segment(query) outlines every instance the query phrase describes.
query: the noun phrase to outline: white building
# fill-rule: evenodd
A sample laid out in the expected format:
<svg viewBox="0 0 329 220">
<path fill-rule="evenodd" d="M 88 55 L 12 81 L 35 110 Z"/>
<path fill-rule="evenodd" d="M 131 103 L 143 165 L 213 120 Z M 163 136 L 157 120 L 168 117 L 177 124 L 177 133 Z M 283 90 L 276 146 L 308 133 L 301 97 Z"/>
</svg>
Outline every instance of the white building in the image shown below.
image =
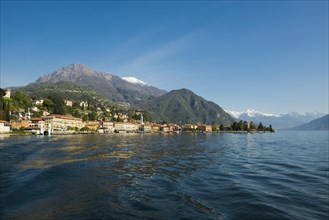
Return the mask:
<svg viewBox="0 0 329 220">
<path fill-rule="evenodd" d="M 42 134 L 43 136 L 45 129 L 45 121 L 42 120 L 42 118 L 30 118 L 29 124 L 28 128 L 25 128 L 25 131 L 30 132 L 36 134 Z"/>
<path fill-rule="evenodd" d="M 79 107 L 88 107 L 88 102 L 84 101 L 81 101 L 79 105 L 81 106 Z"/>
<path fill-rule="evenodd" d="M 110 133 L 114 132 L 114 124 L 113 122 L 109 122 L 103 121 L 102 123 L 102 127 L 104 131 L 104 133 L 109 133 L 110 131 Z"/>
<path fill-rule="evenodd" d="M 10 126 L 9 122 L 2 120 L 0 120 L 0 133 L 6 133 L 10 132 Z"/>
<path fill-rule="evenodd" d="M 11 97 L 11 90 L 10 89 L 6 89 L 5 92 L 5 96 L 2 97 L 9 98 Z"/>
<path fill-rule="evenodd" d="M 48 128 L 50 124 L 52 131 L 65 131 L 71 128 L 78 127 L 76 128 L 80 129 L 86 125 L 82 122 L 82 119 L 70 116 L 60 115 L 50 115 L 46 116 L 43 116 L 42 118 L 45 122 L 45 127 Z"/>
<path fill-rule="evenodd" d="M 134 132 L 138 132 L 139 128 L 139 124 L 127 123 L 115 123 L 114 126 L 114 130 L 116 130 L 118 132 L 129 132 L 127 133 Z"/>
<path fill-rule="evenodd" d="M 141 127 L 142 131 L 144 131 L 146 133 L 151 133 L 152 131 L 152 126 L 151 125 L 147 125 L 143 124 Z"/>
<path fill-rule="evenodd" d="M 39 111 L 38 107 L 34 106 L 33 107 L 32 105 L 31 110 L 35 112 Z"/>
<path fill-rule="evenodd" d="M 44 101 L 45 100 L 41 99 L 39 100 L 33 100 L 32 103 L 34 105 L 42 105 Z"/>
<path fill-rule="evenodd" d="M 65 105 L 68 106 L 72 107 L 73 106 L 73 102 L 70 100 L 64 100 Z"/>
</svg>

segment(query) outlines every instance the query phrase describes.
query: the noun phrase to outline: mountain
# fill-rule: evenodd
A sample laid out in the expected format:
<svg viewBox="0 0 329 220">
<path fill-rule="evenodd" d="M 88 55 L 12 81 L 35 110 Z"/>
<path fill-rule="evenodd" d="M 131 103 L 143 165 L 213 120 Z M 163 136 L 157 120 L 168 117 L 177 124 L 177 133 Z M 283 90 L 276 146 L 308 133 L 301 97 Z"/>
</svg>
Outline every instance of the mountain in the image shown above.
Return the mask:
<svg viewBox="0 0 329 220">
<path fill-rule="evenodd" d="M 239 119 L 246 118 L 264 117 L 279 117 L 279 116 L 274 114 L 264 113 L 251 109 L 247 109 L 247 110 L 242 112 L 232 111 L 226 110 L 226 112 L 230 114 L 232 116 Z"/>
<path fill-rule="evenodd" d="M 288 130 L 305 131 L 316 131 L 329 130 L 329 114 L 326 115 L 320 118 L 313 120 L 311 122 L 292 128 Z"/>
<path fill-rule="evenodd" d="M 158 121 L 165 121 L 168 123 L 172 122 L 175 123 L 197 123 L 218 124 L 222 124 L 226 125 L 234 122 L 234 119 L 215 103 L 206 100 L 187 89 L 180 89 L 171 91 L 161 96 L 153 98 L 150 102 L 141 107 L 150 112 L 153 113 L 154 119 Z"/>
<path fill-rule="evenodd" d="M 219 124 L 229 125 L 234 122 L 234 119 L 215 103 L 208 101 L 186 89 L 174 90 L 168 93 L 165 91 L 152 86 L 140 80 L 133 77 L 120 77 L 109 73 L 96 71 L 83 64 L 73 64 L 60 68 L 53 72 L 40 77 L 34 82 L 24 87 L 18 88 L 24 91 L 27 91 L 30 96 L 38 98 L 46 97 L 54 93 L 62 97 L 77 101 L 82 100 L 91 100 L 95 101 L 103 99 L 108 99 L 117 102 L 128 102 L 133 107 L 150 112 L 154 116 L 153 119 L 160 122 L 165 121 L 169 123 L 196 123 Z"/>
<path fill-rule="evenodd" d="M 100 93 L 94 89 L 79 85 L 74 83 L 68 82 L 57 82 L 53 83 L 46 82 L 42 83 L 32 83 L 24 87 L 18 88 L 21 90 L 25 92 L 31 96 L 37 99 L 38 98 L 44 98 L 55 94 L 59 95 L 64 98 L 67 99 L 79 101 L 83 100 L 86 101 L 104 99 L 104 96 Z"/>
<path fill-rule="evenodd" d="M 240 120 L 251 121 L 252 121 L 256 123 L 262 122 L 264 125 L 268 126 L 271 124 L 274 128 L 279 129 L 285 129 L 297 126 L 311 121 L 324 115 L 324 114 L 316 112 L 312 113 L 308 113 L 300 114 L 296 112 L 292 112 L 287 114 L 278 114 L 264 113 L 251 109 L 246 109 L 248 110 L 241 112 L 225 110 L 232 116 Z"/>
<path fill-rule="evenodd" d="M 33 84 L 54 83 L 65 82 L 69 82 L 95 90 L 101 94 L 106 98 L 116 101 L 124 102 L 128 102 L 145 101 L 151 97 L 163 95 L 166 91 L 157 88 L 146 84 L 138 83 L 133 83 L 128 80 L 124 80 L 118 76 L 105 72 L 101 72 L 93 70 L 87 66 L 83 64 L 73 64 L 61 68 L 49 74 L 43 76 L 36 80 Z"/>
</svg>

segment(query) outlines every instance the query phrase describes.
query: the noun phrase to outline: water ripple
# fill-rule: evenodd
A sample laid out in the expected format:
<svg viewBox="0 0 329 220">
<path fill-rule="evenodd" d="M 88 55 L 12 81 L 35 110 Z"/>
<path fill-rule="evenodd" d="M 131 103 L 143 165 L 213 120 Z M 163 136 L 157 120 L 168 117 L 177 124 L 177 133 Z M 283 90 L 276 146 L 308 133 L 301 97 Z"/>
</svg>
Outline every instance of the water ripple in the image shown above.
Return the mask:
<svg viewBox="0 0 329 220">
<path fill-rule="evenodd" d="M 1 155 L 0 178 L 1 195 L 0 212 L 1 219 L 306 219 L 327 219 L 329 206 L 328 134 L 323 132 L 313 133 L 278 132 L 273 134 L 200 134 L 166 135 L 87 135 L 36 137 L 7 137 L 1 140 L 0 151 Z"/>
</svg>

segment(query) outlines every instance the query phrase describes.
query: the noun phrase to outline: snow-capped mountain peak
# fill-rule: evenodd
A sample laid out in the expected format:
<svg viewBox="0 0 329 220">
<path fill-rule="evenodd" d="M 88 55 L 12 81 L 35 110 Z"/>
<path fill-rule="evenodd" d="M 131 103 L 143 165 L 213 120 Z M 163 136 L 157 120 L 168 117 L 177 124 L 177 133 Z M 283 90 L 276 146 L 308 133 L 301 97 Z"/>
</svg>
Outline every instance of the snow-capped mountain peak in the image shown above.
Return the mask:
<svg viewBox="0 0 329 220">
<path fill-rule="evenodd" d="M 135 84 L 139 84 L 145 86 L 149 86 L 148 84 L 143 81 L 138 79 L 134 77 L 122 77 L 122 79 L 130 83 Z"/>
<path fill-rule="evenodd" d="M 279 115 L 269 113 L 265 113 L 261 112 L 251 109 L 247 109 L 246 114 L 250 117 L 260 116 L 269 117 L 279 117 Z"/>
<path fill-rule="evenodd" d="M 239 116 L 244 112 L 232 111 L 224 109 L 224 111 L 228 113 L 230 115 L 235 118 L 239 118 Z"/>
<path fill-rule="evenodd" d="M 243 116 L 254 117 L 279 117 L 279 115 L 278 115 L 267 113 L 260 112 L 250 108 L 245 111 L 240 112 L 236 111 L 232 111 L 226 110 L 224 110 L 232 116 L 236 118 L 240 118 L 238 117 L 245 115 Z"/>
<path fill-rule="evenodd" d="M 310 122 L 310 121 L 321 117 L 325 115 L 325 114 L 317 112 L 310 112 L 301 114 L 297 112 L 292 112 L 285 114 L 276 115 L 276 114 L 263 113 L 252 109 L 248 109 L 245 111 L 241 111 L 243 112 L 224 110 L 233 117 L 240 120 L 252 121 L 256 123 L 262 122 L 263 124 L 268 126 L 270 124 L 274 127 L 278 129 L 282 129 L 289 128 Z"/>
</svg>

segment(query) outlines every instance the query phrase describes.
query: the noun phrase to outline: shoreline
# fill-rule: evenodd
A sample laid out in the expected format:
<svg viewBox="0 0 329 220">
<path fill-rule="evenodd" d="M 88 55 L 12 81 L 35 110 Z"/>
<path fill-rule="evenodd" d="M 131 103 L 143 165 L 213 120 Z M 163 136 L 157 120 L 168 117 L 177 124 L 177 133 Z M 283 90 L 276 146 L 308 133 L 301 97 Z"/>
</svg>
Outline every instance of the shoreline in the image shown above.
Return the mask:
<svg viewBox="0 0 329 220">
<path fill-rule="evenodd" d="M 222 133 L 226 133 L 245 134 L 266 133 L 274 133 L 276 132 L 264 131 L 223 131 L 203 132 L 194 131 L 196 132 L 187 131 L 189 132 L 118 132 L 120 133 L 112 132 L 107 133 L 91 132 L 54 132 L 50 134 L 52 135 L 44 134 L 40 134 L 25 132 L 14 132 L 0 133 L 0 137 L 3 136 L 49 136 L 68 135 L 115 135 L 144 134 L 203 134 Z"/>
</svg>

